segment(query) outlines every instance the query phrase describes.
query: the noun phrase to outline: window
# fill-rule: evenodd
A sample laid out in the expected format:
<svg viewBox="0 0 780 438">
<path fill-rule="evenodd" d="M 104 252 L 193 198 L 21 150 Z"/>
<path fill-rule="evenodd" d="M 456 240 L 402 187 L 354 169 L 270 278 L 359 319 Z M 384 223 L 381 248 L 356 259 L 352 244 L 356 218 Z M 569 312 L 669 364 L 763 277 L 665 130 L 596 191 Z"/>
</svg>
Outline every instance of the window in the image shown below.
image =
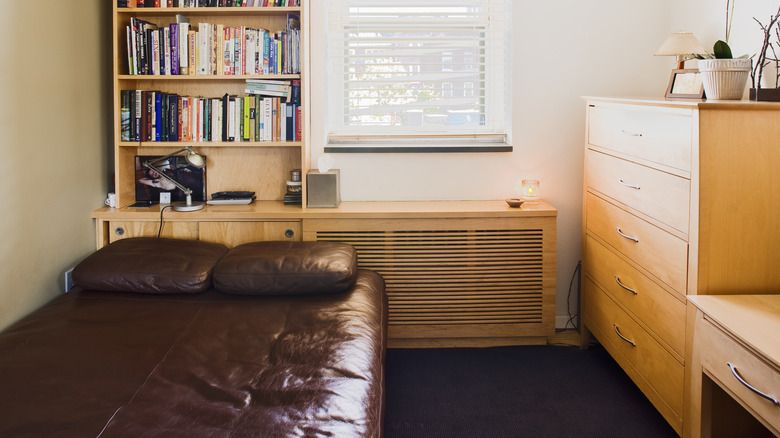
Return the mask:
<svg viewBox="0 0 780 438">
<path fill-rule="evenodd" d="M 511 97 L 510 46 L 509 21 L 511 0 L 415 0 L 328 0 L 327 68 L 328 152 L 365 151 L 450 151 L 477 150 L 510 151 Z"/>
</svg>

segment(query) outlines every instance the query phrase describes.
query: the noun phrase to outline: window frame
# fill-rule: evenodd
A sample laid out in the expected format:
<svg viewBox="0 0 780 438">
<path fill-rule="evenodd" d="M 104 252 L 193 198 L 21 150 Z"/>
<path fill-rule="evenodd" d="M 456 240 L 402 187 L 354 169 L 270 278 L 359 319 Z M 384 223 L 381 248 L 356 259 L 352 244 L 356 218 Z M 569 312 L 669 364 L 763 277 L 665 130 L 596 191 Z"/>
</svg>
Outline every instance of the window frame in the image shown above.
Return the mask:
<svg viewBox="0 0 780 438">
<path fill-rule="evenodd" d="M 331 8 L 333 3 L 340 3 L 343 8 L 358 4 L 394 8 L 416 4 L 397 0 L 382 2 L 378 0 L 327 0 L 325 21 L 327 30 L 325 57 L 326 61 L 325 76 L 326 90 L 325 153 L 379 153 L 418 152 L 429 153 L 452 152 L 509 152 L 513 150 L 511 139 L 511 22 L 511 0 L 485 0 L 487 13 L 496 16 L 495 7 L 502 11 L 500 30 L 493 29 L 484 52 L 486 60 L 481 63 L 473 54 L 462 55 L 464 65 L 477 64 L 483 77 L 479 78 L 480 85 L 475 90 L 474 81 L 468 83 L 473 87 L 449 88 L 449 94 L 454 95 L 461 91 L 464 99 L 487 100 L 486 106 L 491 107 L 479 113 L 482 121 L 485 115 L 499 119 L 499 128 L 471 130 L 462 130 L 456 135 L 446 128 L 439 128 L 441 132 L 415 131 L 414 127 L 396 126 L 376 130 L 364 129 L 335 129 L 331 116 L 346 117 L 347 111 L 333 99 L 344 102 L 348 80 L 338 80 L 346 75 L 344 64 L 328 61 L 328 54 L 335 50 L 345 53 L 345 45 L 334 46 L 333 32 L 346 33 L 344 25 L 335 28 L 328 18 L 333 12 Z M 448 0 L 440 4 L 435 0 L 429 0 L 425 6 L 449 6 L 452 2 Z M 453 51 L 442 49 L 442 67 L 446 56 L 453 60 Z M 499 59 L 499 65 L 486 68 L 495 58 Z M 402 134 L 388 133 L 391 129 L 395 131 L 403 130 Z M 470 1 L 466 7 L 476 7 Z M 491 97 L 480 96 L 480 91 Z M 478 94 L 472 98 L 467 94 Z M 439 81 L 442 88 L 445 81 Z"/>
</svg>

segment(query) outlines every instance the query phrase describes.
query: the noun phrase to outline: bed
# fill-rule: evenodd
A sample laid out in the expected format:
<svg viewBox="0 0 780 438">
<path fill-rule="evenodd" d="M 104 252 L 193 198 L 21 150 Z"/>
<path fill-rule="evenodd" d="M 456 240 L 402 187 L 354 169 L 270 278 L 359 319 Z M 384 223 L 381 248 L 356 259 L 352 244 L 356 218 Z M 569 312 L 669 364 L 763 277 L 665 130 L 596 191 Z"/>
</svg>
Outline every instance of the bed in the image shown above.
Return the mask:
<svg viewBox="0 0 780 438">
<path fill-rule="evenodd" d="M 79 288 L 62 296 L 0 333 L 0 437 L 72 436 L 77 437 L 282 437 L 308 436 L 367 437 L 382 436 L 387 309 L 383 279 L 374 272 L 357 269 L 355 249 L 347 245 L 328 242 L 259 242 L 228 249 L 220 245 L 184 240 L 142 238 L 121 240 L 99 250 L 77 266 L 73 274 Z"/>
</svg>

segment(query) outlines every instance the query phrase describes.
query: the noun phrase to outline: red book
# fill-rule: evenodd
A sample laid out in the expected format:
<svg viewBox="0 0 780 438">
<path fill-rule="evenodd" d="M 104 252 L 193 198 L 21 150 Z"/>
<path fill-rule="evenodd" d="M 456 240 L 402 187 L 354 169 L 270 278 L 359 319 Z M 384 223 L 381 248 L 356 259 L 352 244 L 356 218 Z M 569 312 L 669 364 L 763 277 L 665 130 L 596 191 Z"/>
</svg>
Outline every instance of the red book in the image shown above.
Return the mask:
<svg viewBox="0 0 780 438">
<path fill-rule="evenodd" d="M 300 105 L 296 105 L 295 110 L 296 114 L 295 115 L 296 119 L 295 124 L 296 133 L 295 131 L 295 141 L 301 141 L 302 137 L 302 110 Z"/>
</svg>

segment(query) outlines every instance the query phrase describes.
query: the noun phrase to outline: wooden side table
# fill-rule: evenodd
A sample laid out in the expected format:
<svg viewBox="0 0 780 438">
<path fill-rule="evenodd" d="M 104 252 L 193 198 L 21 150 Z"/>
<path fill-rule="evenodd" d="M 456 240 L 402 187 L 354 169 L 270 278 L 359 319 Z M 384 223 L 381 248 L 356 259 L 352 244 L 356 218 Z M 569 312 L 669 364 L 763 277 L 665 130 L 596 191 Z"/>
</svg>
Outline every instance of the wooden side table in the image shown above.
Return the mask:
<svg viewBox="0 0 780 438">
<path fill-rule="evenodd" d="M 737 295 L 709 296 L 688 296 L 688 328 L 693 337 L 686 359 L 689 396 L 687 405 L 688 413 L 684 435 L 693 437 L 730 436 L 765 436 L 780 435 L 780 330 L 780 295 Z"/>
</svg>

